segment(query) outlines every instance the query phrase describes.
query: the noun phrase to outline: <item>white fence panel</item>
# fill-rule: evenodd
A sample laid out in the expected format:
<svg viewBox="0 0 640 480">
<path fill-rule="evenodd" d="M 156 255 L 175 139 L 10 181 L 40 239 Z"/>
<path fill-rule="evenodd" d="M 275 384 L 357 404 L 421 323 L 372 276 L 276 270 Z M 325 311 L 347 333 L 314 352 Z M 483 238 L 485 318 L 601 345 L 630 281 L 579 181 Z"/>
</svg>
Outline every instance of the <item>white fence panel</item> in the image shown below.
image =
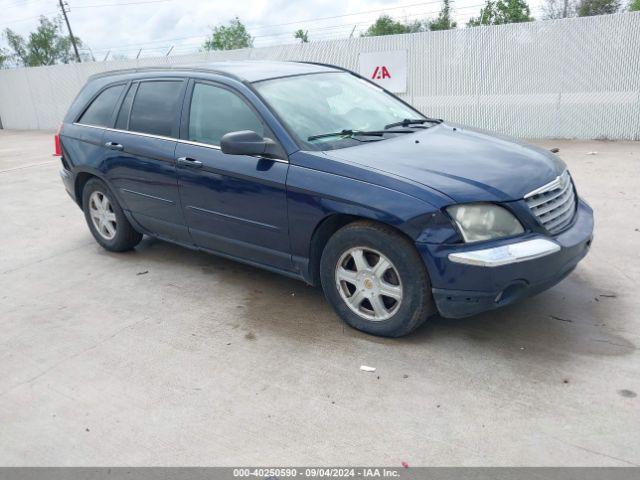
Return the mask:
<svg viewBox="0 0 640 480">
<path fill-rule="evenodd" d="M 228 60 L 293 60 L 329 63 L 357 70 L 359 52 L 406 50 L 408 59 L 407 92 L 399 95 L 427 114 L 471 126 L 527 138 L 599 138 L 640 140 L 640 12 L 612 15 L 402 35 L 353 39 L 165 57 L 64 65 L 0 71 L 0 119 L 4 128 L 25 129 L 55 129 L 79 89 L 91 74 L 115 69 L 162 65 L 192 64 Z"/>
</svg>

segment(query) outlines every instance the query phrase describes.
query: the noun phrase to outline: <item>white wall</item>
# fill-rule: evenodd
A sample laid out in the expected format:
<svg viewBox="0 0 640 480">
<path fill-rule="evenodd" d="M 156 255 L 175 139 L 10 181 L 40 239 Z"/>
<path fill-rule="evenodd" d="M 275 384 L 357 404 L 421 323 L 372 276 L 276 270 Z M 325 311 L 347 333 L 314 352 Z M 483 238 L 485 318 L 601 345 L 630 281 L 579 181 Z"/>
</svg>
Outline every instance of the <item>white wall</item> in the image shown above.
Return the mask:
<svg viewBox="0 0 640 480">
<path fill-rule="evenodd" d="M 237 59 L 270 60 L 300 60 L 326 62 L 357 70 L 359 52 L 408 50 L 408 90 L 401 96 L 426 114 L 477 127 L 527 138 L 599 138 L 640 140 L 640 12 L 612 15 L 413 34 L 319 42 L 304 44 L 135 60 L 99 62 L 0 71 L 0 119 L 5 129 L 56 129 L 68 106 L 89 75 L 102 71 L 139 66 L 206 62 Z"/>
</svg>

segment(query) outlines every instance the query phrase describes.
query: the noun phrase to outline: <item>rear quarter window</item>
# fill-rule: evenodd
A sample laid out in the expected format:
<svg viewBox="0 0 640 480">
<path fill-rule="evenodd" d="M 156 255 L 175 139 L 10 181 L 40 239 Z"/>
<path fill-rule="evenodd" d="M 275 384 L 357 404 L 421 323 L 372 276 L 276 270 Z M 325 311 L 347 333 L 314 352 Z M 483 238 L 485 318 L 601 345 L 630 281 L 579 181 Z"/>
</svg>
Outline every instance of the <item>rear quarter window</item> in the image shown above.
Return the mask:
<svg viewBox="0 0 640 480">
<path fill-rule="evenodd" d="M 139 84 L 134 98 L 129 121 L 129 130 L 132 131 L 170 137 L 177 137 L 177 121 L 182 99 L 182 93 L 183 81 L 146 81 Z"/>
<path fill-rule="evenodd" d="M 116 85 L 107 88 L 100 93 L 91 103 L 79 119 L 79 123 L 96 126 L 107 127 L 111 127 L 112 116 L 117 102 L 126 85 Z"/>
</svg>

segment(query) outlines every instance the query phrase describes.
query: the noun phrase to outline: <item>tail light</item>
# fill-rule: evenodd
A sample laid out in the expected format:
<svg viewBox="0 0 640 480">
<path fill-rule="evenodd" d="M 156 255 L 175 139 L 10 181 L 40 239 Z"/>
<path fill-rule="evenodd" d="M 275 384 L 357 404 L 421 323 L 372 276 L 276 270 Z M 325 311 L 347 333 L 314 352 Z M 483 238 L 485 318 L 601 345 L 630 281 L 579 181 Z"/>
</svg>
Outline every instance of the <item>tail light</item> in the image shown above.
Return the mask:
<svg viewBox="0 0 640 480">
<path fill-rule="evenodd" d="M 54 156 L 58 156 L 61 157 L 62 155 L 62 150 L 60 138 L 60 132 L 62 128 L 62 124 L 61 124 L 58 129 L 55 135 L 54 139 L 55 151 Z"/>
</svg>

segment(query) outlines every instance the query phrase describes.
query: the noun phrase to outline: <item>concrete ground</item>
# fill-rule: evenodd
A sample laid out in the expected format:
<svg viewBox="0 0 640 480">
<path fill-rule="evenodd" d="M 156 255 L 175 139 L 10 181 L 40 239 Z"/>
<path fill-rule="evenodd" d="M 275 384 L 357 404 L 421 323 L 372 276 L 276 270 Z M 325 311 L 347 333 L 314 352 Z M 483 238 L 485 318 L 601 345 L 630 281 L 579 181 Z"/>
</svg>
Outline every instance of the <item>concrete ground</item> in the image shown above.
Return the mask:
<svg viewBox="0 0 640 480">
<path fill-rule="evenodd" d="M 568 279 L 549 291 L 505 309 L 462 320 L 435 319 L 410 336 L 398 340 L 375 338 L 345 327 L 332 312 L 319 290 L 274 274 L 147 238 L 133 253 L 109 254 L 94 242 L 76 205 L 68 198 L 58 177 L 58 161 L 51 157 L 53 134 L 0 130 L 0 465 L 391 465 L 564 465 L 640 465 L 640 308 L 640 142 L 543 141 L 541 145 L 560 148 L 581 193 L 596 210 L 597 224 L 593 250 Z M 377 367 L 375 374 L 359 371 L 362 364 Z"/>
</svg>

